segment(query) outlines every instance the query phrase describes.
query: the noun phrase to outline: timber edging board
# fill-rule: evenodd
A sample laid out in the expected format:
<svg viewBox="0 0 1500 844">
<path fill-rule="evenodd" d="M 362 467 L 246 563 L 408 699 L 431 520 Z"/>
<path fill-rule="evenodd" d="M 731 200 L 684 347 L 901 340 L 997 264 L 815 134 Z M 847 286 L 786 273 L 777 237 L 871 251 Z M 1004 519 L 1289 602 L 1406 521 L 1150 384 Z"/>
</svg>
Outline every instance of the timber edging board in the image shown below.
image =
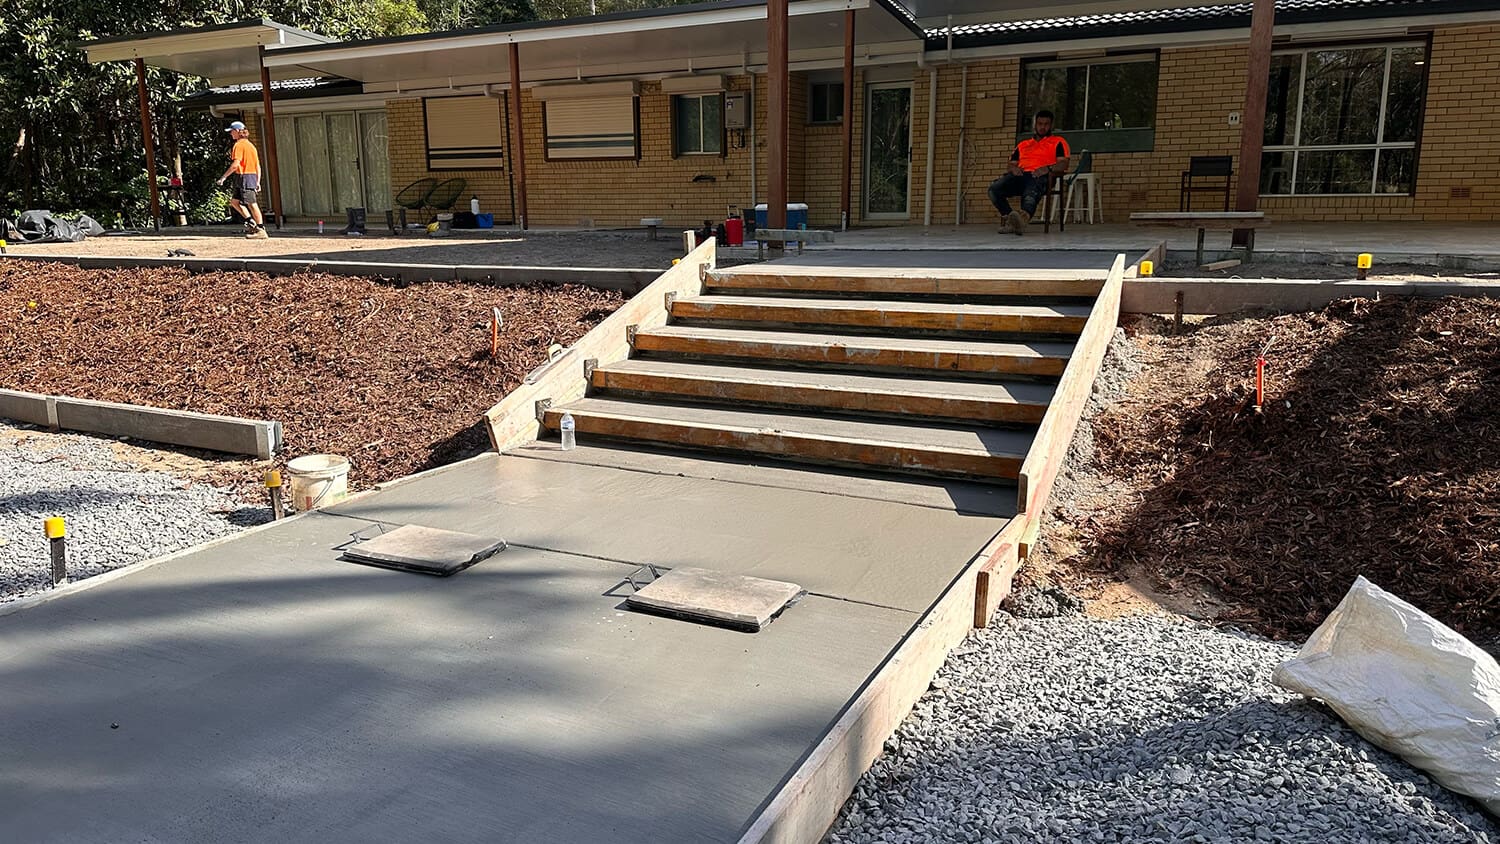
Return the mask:
<svg viewBox="0 0 1500 844">
<path fill-rule="evenodd" d="M 814 844 L 823 838 L 862 775 L 883 751 L 884 745 L 923 694 L 952 649 L 972 630 L 977 585 L 987 562 L 983 552 L 972 559 L 879 668 L 819 742 L 762 807 L 741 837 L 740 844 Z M 1000 536 L 1011 535 L 1013 522 L 1000 532 Z"/>
<path fill-rule="evenodd" d="M 281 448 L 283 426 L 276 422 L 46 395 L 0 389 L 0 417 L 58 429 L 127 437 L 148 441 L 235 454 L 253 455 L 260 459 L 269 459 Z"/>
<path fill-rule="evenodd" d="M 540 370 L 535 382 L 517 387 L 483 415 L 494 451 L 501 452 L 537 440 L 542 430 L 538 402 L 549 402 L 553 407 L 585 397 L 593 368 L 627 359 L 632 349 L 633 330 L 666 325 L 670 304 L 668 299 L 701 294 L 703 273 L 715 266 L 716 256 L 715 240 L 710 238 L 628 301 Z"/>
<path fill-rule="evenodd" d="M 1039 525 L 1053 484 L 1060 468 L 1118 322 L 1125 269 L 1124 254 L 1117 256 L 1083 331 L 1080 335 L 1023 465 L 1018 482 L 1018 512 Z"/>
</svg>

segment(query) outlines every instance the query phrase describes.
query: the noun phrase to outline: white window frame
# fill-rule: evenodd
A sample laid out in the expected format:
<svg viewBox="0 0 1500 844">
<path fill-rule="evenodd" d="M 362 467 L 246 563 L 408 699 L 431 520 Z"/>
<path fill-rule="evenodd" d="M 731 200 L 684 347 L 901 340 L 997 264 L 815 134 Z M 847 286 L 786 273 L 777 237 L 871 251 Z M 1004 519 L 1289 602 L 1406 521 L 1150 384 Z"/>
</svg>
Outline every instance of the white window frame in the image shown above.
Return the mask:
<svg viewBox="0 0 1500 844">
<path fill-rule="evenodd" d="M 699 149 L 695 150 L 673 149 L 677 157 L 694 156 L 716 156 L 720 157 L 724 156 L 723 117 L 723 92 L 714 92 L 673 94 L 671 120 L 671 126 L 674 148 L 679 137 L 678 132 L 677 104 L 679 100 L 691 99 L 698 101 L 699 113 Z M 715 99 L 720 112 L 720 133 L 714 140 L 719 149 L 709 150 L 702 149 L 705 136 L 703 132 L 703 102 L 710 98 Z"/>
<path fill-rule="evenodd" d="M 1417 138 L 1411 141 L 1386 142 L 1384 138 L 1394 49 L 1421 47 L 1425 52 L 1425 61 L 1431 61 L 1429 44 L 1422 40 L 1402 40 L 1387 42 L 1314 45 L 1303 48 L 1275 50 L 1273 56 L 1301 55 L 1293 144 L 1264 145 L 1261 153 L 1284 152 L 1292 153 L 1289 192 L 1259 195 L 1269 198 L 1303 196 L 1370 197 L 1411 196 L 1415 190 L 1415 178 L 1412 193 L 1377 192 L 1381 153 L 1386 150 L 1417 150 L 1422 132 L 1419 126 Z M 1385 49 L 1385 60 L 1376 140 L 1374 144 L 1301 145 L 1307 76 L 1307 58 L 1310 53 L 1344 50 L 1371 49 Z M 1375 157 L 1370 176 L 1369 190 L 1364 193 L 1316 193 L 1298 192 L 1298 171 L 1302 152 L 1331 152 L 1375 150 Z M 1422 94 L 1424 103 L 1427 93 L 1424 86 Z"/>
</svg>

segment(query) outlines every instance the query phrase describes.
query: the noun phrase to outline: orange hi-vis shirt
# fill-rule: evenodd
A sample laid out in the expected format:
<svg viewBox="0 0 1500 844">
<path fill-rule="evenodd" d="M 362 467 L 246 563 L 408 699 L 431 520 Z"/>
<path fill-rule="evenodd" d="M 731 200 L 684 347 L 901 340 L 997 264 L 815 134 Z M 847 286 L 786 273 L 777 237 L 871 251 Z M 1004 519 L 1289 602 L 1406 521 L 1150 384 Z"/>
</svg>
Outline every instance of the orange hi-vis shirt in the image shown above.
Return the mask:
<svg viewBox="0 0 1500 844">
<path fill-rule="evenodd" d="M 1050 134 L 1039 138 L 1034 136 L 1019 142 L 1011 158 L 1011 162 L 1016 163 L 1025 173 L 1031 173 L 1070 157 L 1070 150 L 1067 143 L 1061 136 Z"/>
<path fill-rule="evenodd" d="M 234 143 L 231 153 L 231 159 L 238 167 L 238 172 L 242 174 L 259 176 L 260 170 L 258 152 L 253 144 L 247 139 L 240 139 Z"/>
</svg>

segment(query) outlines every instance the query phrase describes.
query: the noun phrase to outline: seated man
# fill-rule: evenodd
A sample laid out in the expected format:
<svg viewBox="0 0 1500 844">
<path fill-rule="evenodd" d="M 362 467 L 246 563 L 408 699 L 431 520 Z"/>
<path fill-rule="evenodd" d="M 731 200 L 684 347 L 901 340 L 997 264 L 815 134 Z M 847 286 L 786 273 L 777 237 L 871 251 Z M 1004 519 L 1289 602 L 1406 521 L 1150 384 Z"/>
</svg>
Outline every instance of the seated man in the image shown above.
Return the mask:
<svg viewBox="0 0 1500 844">
<path fill-rule="evenodd" d="M 1067 142 L 1060 136 L 1052 135 L 1053 113 L 1044 109 L 1035 114 L 1033 128 L 1033 137 L 1022 140 L 1012 154 L 1006 175 L 989 184 L 988 194 L 993 204 L 1004 219 L 1005 229 L 1021 236 L 1031 220 L 1048 186 L 1050 176 L 1059 177 L 1067 172 L 1070 152 Z M 1012 210 L 1007 197 L 1021 196 L 1021 211 Z"/>
</svg>

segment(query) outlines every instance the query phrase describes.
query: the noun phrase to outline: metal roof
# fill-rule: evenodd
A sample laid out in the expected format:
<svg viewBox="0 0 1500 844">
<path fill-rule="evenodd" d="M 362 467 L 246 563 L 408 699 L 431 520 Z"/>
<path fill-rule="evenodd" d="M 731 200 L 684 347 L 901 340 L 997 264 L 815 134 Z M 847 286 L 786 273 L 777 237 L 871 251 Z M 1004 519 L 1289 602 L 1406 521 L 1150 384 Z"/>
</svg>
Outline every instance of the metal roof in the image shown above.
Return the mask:
<svg viewBox="0 0 1500 844">
<path fill-rule="evenodd" d="M 955 49 L 1000 45 L 1036 43 L 1039 47 L 1050 41 L 1185 32 L 1248 27 L 1253 4 L 1244 2 L 1226 5 L 1177 7 L 1073 16 L 1006 20 L 953 26 L 951 32 Z M 1276 25 L 1353 21 L 1371 18 L 1500 11 L 1500 0 L 1277 0 Z M 927 30 L 927 48 L 936 49 L 946 46 L 950 29 L 944 27 Z"/>
<path fill-rule="evenodd" d="M 213 84 L 228 84 L 260 80 L 260 52 L 291 47 L 332 43 L 333 39 L 262 18 L 221 25 L 181 29 L 160 33 L 102 38 L 81 44 L 90 62 L 97 63 L 141 59 L 151 66 L 169 69 L 209 79 Z"/>
<path fill-rule="evenodd" d="M 766 6 L 763 0 L 729 0 L 568 20 L 524 23 L 401 37 L 284 49 L 266 53 L 266 64 L 286 76 L 341 76 L 366 82 L 366 90 L 413 90 L 509 82 L 508 46 L 519 44 L 522 79 L 526 83 L 682 72 L 722 72 L 764 65 L 766 49 Z M 888 0 L 793 0 L 789 4 L 791 62 L 842 61 L 844 14 L 854 11 L 861 64 L 917 61 L 925 34 L 905 10 Z"/>
</svg>

